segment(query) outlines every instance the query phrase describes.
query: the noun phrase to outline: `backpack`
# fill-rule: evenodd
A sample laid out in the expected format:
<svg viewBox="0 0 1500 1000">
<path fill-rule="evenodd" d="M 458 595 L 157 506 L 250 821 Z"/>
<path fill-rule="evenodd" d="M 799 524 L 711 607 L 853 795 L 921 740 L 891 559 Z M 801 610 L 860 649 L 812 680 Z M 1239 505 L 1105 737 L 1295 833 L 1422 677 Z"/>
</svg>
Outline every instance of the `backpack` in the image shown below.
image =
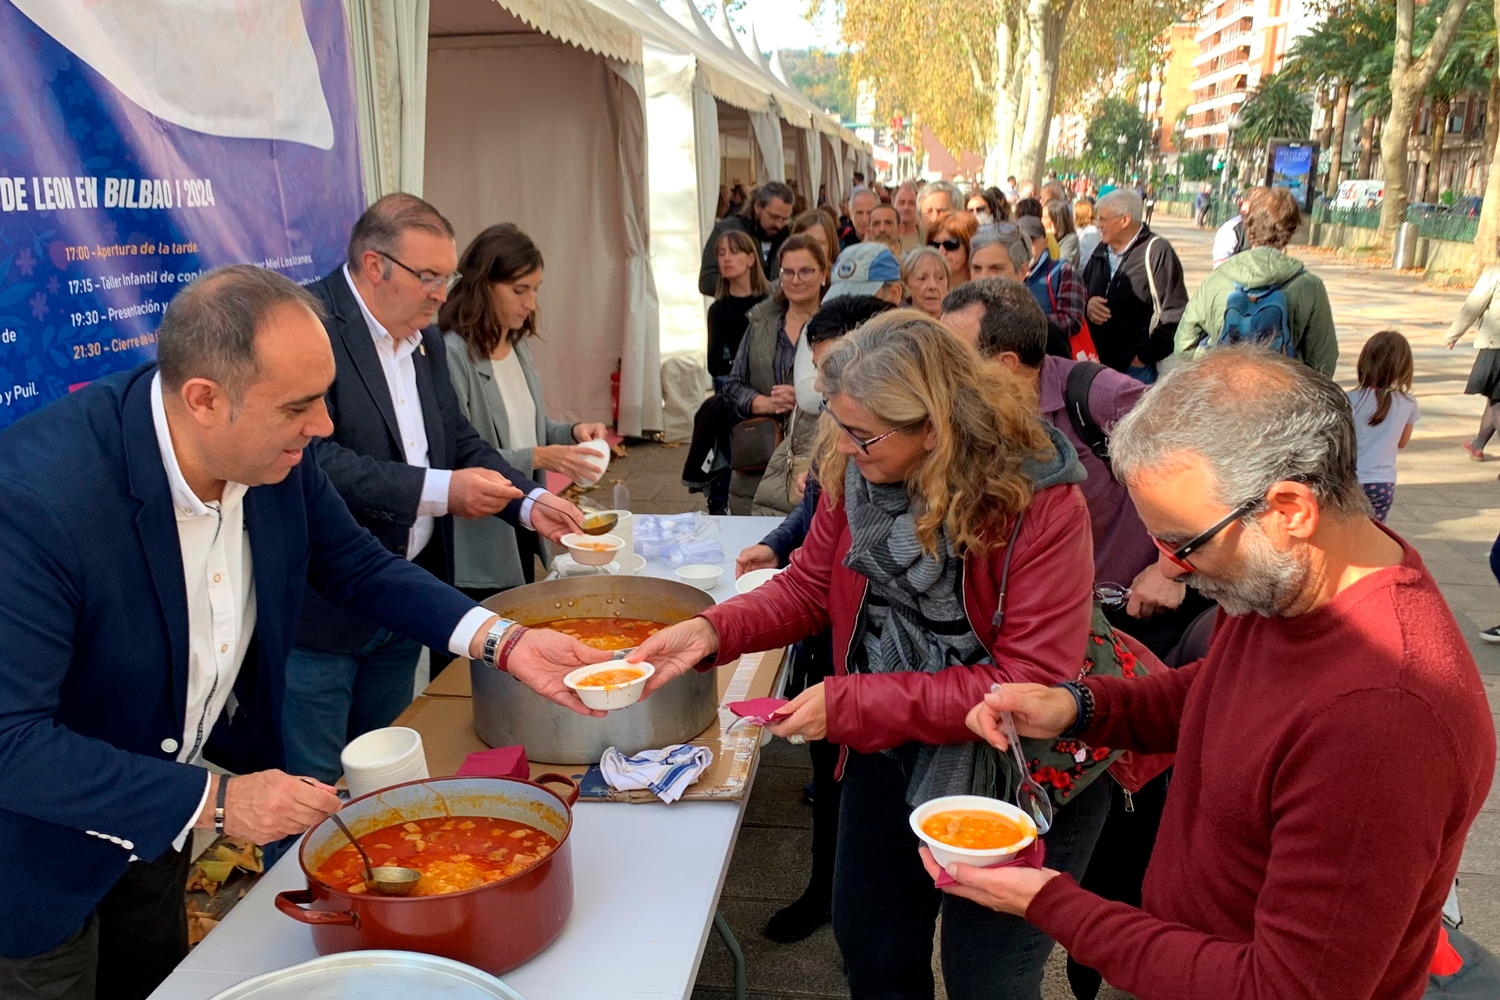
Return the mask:
<svg viewBox="0 0 1500 1000">
<path fill-rule="evenodd" d="M 1065 409 L 1077 435 L 1108 468 L 1110 464 L 1107 435 L 1094 420 L 1090 409 L 1089 398 L 1092 384 L 1105 367 L 1101 363 L 1089 361 L 1080 361 L 1071 368 L 1067 377 L 1064 393 Z"/>
<path fill-rule="evenodd" d="M 1272 285 L 1249 287 L 1237 282 L 1227 299 L 1223 327 L 1217 339 L 1209 346 L 1228 346 L 1245 343 L 1259 345 L 1293 359 L 1299 357 L 1290 328 L 1290 308 L 1282 288 L 1305 272 L 1300 265 L 1296 272 L 1287 278 Z"/>
</svg>

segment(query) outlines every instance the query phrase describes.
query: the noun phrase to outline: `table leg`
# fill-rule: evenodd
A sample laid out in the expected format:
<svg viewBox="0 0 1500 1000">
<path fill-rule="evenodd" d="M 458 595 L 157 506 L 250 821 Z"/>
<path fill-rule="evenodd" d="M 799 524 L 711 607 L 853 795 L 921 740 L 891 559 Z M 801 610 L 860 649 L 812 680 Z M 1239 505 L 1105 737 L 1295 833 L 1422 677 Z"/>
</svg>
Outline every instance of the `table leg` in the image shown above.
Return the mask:
<svg viewBox="0 0 1500 1000">
<path fill-rule="evenodd" d="M 730 953 L 734 972 L 734 992 L 735 1000 L 746 1000 L 747 992 L 747 980 L 746 965 L 743 953 L 739 944 L 721 912 L 716 910 L 713 921 L 715 929 Z"/>
</svg>

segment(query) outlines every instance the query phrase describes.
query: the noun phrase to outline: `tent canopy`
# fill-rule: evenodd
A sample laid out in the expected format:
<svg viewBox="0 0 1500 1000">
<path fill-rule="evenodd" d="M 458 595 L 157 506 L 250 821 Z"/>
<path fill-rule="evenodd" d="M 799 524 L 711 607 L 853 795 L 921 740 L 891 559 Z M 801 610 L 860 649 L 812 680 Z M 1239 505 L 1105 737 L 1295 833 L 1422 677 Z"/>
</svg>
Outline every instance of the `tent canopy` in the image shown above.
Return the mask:
<svg viewBox="0 0 1500 1000">
<path fill-rule="evenodd" d="M 545 390 L 547 414 L 555 419 L 611 421 L 611 377 L 620 365 L 619 430 L 630 436 L 661 428 L 658 310 L 649 253 L 643 44 L 639 30 L 590 0 L 431 0 L 425 143 L 425 196 L 453 221 L 461 249 L 489 225 L 511 221 L 532 237 L 548 263 L 539 302 L 539 331 L 531 349 Z"/>
</svg>

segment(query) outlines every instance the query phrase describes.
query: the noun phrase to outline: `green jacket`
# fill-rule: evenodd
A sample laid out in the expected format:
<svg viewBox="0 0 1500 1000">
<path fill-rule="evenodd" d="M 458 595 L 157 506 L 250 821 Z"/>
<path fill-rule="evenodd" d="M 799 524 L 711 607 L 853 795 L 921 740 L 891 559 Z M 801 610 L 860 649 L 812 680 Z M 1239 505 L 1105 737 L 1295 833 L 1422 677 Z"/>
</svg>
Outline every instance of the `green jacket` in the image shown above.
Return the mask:
<svg viewBox="0 0 1500 1000">
<path fill-rule="evenodd" d="M 1183 359 L 1198 356 L 1214 342 L 1222 331 L 1227 300 L 1237 282 L 1248 288 L 1265 286 L 1287 278 L 1303 266 L 1301 262 L 1274 248 L 1259 246 L 1234 255 L 1209 275 L 1190 298 L 1176 332 L 1175 353 Z M 1281 288 L 1288 302 L 1291 332 L 1299 359 L 1311 367 L 1331 377 L 1338 361 L 1338 345 L 1329 299 L 1323 282 L 1316 274 L 1305 271 Z"/>
</svg>

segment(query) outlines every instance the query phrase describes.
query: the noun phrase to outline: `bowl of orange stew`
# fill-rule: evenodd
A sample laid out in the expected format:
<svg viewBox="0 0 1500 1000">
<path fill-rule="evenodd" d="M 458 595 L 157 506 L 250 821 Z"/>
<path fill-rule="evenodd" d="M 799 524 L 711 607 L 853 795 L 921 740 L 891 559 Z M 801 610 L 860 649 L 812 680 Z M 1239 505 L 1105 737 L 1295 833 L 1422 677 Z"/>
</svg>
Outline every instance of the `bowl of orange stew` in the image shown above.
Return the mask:
<svg viewBox="0 0 1500 1000">
<path fill-rule="evenodd" d="M 615 559 L 616 555 L 624 546 L 624 540 L 619 536 L 608 534 L 594 536 L 581 533 L 571 533 L 562 535 L 559 539 L 575 562 L 581 565 L 592 566 L 606 566 Z"/>
<path fill-rule="evenodd" d="M 533 782 L 494 777 L 432 778 L 389 787 L 352 801 L 339 812 L 375 865 L 415 868 L 422 876 L 409 896 L 382 896 L 366 889 L 360 857 L 330 819 L 304 835 L 298 852 L 308 889 L 279 893 L 274 903 L 282 913 L 311 927 L 315 949 L 321 954 L 368 949 L 410 950 L 454 959 L 498 975 L 532 959 L 559 934 L 573 907 L 573 883 L 569 837 L 578 787 L 562 775 L 546 775 Z M 542 783 L 562 786 L 561 794 Z"/>
<path fill-rule="evenodd" d="M 653 665 L 645 662 L 629 663 L 622 661 L 610 661 L 578 668 L 564 676 L 563 681 L 566 686 L 575 691 L 586 706 L 592 709 L 610 711 L 626 708 L 639 701 L 647 681 L 655 672 Z"/>
<path fill-rule="evenodd" d="M 931 851 L 936 861 L 944 867 L 957 862 L 983 867 L 1003 862 L 1028 847 L 1037 837 L 1036 825 L 1023 811 L 1008 802 L 982 796 L 956 795 L 937 798 L 922 804 L 910 814 L 910 825 L 918 837 Z"/>
</svg>

